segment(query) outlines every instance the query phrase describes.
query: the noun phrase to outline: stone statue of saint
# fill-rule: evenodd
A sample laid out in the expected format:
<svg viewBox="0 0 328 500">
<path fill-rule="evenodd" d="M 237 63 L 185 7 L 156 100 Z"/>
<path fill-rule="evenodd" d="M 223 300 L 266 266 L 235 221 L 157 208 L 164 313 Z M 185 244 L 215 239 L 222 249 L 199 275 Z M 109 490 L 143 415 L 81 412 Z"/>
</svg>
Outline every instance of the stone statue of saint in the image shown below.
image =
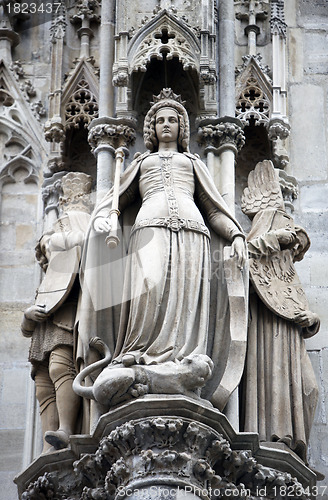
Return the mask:
<svg viewBox="0 0 328 500">
<path fill-rule="evenodd" d="M 80 406 L 80 397 L 75 394 L 72 388 L 72 383 L 76 373 L 73 352 L 73 333 L 79 290 L 78 271 L 85 234 L 90 218 L 89 195 L 91 187 L 91 177 L 83 173 L 69 173 L 62 178 L 62 186 L 64 194 L 60 201 L 63 212 L 52 230 L 42 236 L 36 248 L 36 257 L 46 274 L 38 290 L 35 303 L 25 311 L 21 327 L 23 335 L 31 338 L 29 357 L 32 367 L 32 376 L 35 381 L 37 398 L 39 402 L 42 428 L 44 439 L 43 453 L 53 450 L 67 447 L 70 435 L 76 433 L 76 422 Z"/>
<path fill-rule="evenodd" d="M 79 318 L 79 344 L 78 355 L 87 364 L 90 336 L 100 337 L 109 347 L 111 361 L 105 376 L 103 371 L 101 377 L 106 378 L 107 392 L 103 402 L 113 405 L 123 400 L 127 393 L 134 396 L 145 393 L 190 393 L 199 389 L 210 377 L 219 359 L 209 359 L 217 346 L 215 326 L 209 327 L 210 291 L 211 277 L 216 282 L 216 292 L 223 277 L 211 275 L 210 227 L 213 232 L 212 239 L 219 239 L 225 245 L 231 245 L 231 256 L 235 256 L 236 263 L 240 268 L 245 264 L 246 252 L 243 232 L 218 192 L 206 167 L 199 158 L 189 152 L 189 118 L 180 98 L 169 89 L 163 89 L 152 105 L 145 118 L 144 127 L 144 140 L 149 151 L 137 157 L 121 176 L 119 209 L 123 216 L 123 230 L 122 241 L 128 240 L 127 258 L 123 250 L 121 260 L 126 259 L 124 276 L 120 282 L 116 269 L 122 264 L 117 254 L 106 246 L 105 237 L 111 228 L 109 216 L 114 192 L 109 192 L 96 208 L 93 214 L 84 254 L 82 303 Z M 78 393 L 91 398 L 95 396 L 90 389 L 81 387 L 80 382 L 85 374 L 91 372 L 87 367 L 75 388 Z M 120 313 L 112 311 L 121 304 Z M 123 235 L 128 225 L 128 237 Z M 228 312 L 225 306 L 223 316 Z M 110 257 L 112 251 L 116 257 Z M 108 262 L 112 258 L 114 265 Z"/>
<path fill-rule="evenodd" d="M 279 181 L 279 177 L 271 161 L 263 161 L 249 174 L 248 185 L 244 192 L 241 209 L 252 219 L 252 228 L 247 238 L 249 251 L 251 287 L 250 292 L 250 312 L 247 354 L 243 385 L 243 420 L 242 431 L 258 432 L 261 441 L 283 443 L 293 450 L 305 461 L 310 430 L 312 425 L 318 396 L 318 389 L 312 366 L 303 340 L 318 332 L 320 324 L 318 316 L 310 311 L 305 294 L 293 263 L 302 259 L 311 244 L 305 230 L 295 225 L 293 219 L 286 213 Z"/>
</svg>

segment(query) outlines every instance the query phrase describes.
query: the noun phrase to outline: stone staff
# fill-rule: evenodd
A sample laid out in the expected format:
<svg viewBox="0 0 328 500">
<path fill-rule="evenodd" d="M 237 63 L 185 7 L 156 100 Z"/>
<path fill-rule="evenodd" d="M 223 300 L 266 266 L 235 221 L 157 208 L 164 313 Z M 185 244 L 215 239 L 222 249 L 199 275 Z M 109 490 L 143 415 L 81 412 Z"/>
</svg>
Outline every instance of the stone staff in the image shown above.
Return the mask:
<svg viewBox="0 0 328 500">
<path fill-rule="evenodd" d="M 125 154 L 123 148 L 116 148 L 115 155 L 115 170 L 113 192 L 113 196 L 112 207 L 109 214 L 110 219 L 111 223 L 111 228 L 107 237 L 105 241 L 109 248 L 114 248 L 119 244 L 119 239 L 117 235 L 118 225 L 118 216 L 121 214 L 118 208 L 119 204 L 119 197 L 120 179 L 122 167 L 124 160 Z"/>
</svg>

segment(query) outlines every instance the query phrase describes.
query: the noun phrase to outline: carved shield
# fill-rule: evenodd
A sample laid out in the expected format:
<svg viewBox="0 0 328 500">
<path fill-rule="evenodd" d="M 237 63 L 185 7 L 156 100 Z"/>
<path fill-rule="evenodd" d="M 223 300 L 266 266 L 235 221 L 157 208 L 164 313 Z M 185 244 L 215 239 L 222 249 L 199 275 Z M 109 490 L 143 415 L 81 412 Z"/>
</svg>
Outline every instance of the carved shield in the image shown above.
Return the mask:
<svg viewBox="0 0 328 500">
<path fill-rule="evenodd" d="M 305 293 L 295 268 L 293 260 L 293 253 L 290 249 L 286 249 L 269 256 L 262 256 L 259 258 L 250 258 L 250 278 L 258 295 L 268 308 L 281 317 L 290 320 L 294 320 L 296 314 L 309 308 Z M 272 223 L 271 230 L 283 228 L 294 230 L 294 223 L 292 218 L 286 213 L 277 212 L 276 216 Z"/>
<path fill-rule="evenodd" d="M 38 305 L 44 305 L 47 312 L 52 313 L 62 305 L 68 296 L 71 290 L 78 272 L 81 255 L 81 249 L 78 245 L 68 250 L 55 252 L 52 252 L 45 277 L 42 281 L 37 293 L 35 304 Z"/>
</svg>

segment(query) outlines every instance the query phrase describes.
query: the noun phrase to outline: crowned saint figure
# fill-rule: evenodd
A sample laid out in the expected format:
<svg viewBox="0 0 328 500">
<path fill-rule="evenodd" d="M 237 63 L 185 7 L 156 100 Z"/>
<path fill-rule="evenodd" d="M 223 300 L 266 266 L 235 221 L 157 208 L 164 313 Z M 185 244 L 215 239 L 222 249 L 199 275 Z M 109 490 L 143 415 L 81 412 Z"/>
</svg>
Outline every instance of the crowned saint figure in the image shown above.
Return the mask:
<svg viewBox="0 0 328 500">
<path fill-rule="evenodd" d="M 82 367 L 88 363 L 90 337 L 99 336 L 107 345 L 111 353 L 110 366 L 114 369 L 138 368 L 159 370 L 173 363 L 177 366 L 194 356 L 209 356 L 214 364 L 214 374 L 219 364 L 218 354 L 219 338 L 227 323 L 228 306 L 224 285 L 211 269 L 211 240 L 219 240 L 219 246 L 231 245 L 231 256 L 235 257 L 236 267 L 242 268 L 245 263 L 246 251 L 244 234 L 217 190 L 205 164 L 195 155 L 189 153 L 189 118 L 181 99 L 169 89 L 163 89 L 155 99 L 144 121 L 144 139 L 148 152 L 137 156 L 123 173 L 120 182 L 119 207 L 122 230 L 121 243 L 114 251 L 106 247 L 105 235 L 111 230 L 110 215 L 113 191 L 108 192 L 93 212 L 83 258 L 82 295 L 79 319 L 77 355 Z M 210 322 L 211 280 L 215 282 L 215 296 L 212 301 L 217 314 L 215 322 Z M 212 393 L 218 381 L 214 379 Z"/>
</svg>

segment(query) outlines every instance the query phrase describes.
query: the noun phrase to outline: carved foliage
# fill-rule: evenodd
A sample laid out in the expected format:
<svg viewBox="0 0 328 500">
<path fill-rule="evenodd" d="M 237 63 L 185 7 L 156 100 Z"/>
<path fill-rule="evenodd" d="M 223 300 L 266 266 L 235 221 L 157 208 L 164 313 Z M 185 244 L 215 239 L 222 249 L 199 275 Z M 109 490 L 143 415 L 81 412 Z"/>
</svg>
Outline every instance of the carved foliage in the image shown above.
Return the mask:
<svg viewBox="0 0 328 500">
<path fill-rule="evenodd" d="M 271 33 L 280 35 L 285 38 L 287 34 L 287 24 L 285 23 L 284 6 L 284 0 L 271 0 L 271 17 L 270 21 L 271 29 Z"/>
<path fill-rule="evenodd" d="M 251 493 L 251 498 L 259 498 L 259 488 L 266 488 L 267 498 L 274 498 L 277 488 L 288 487 L 288 497 L 298 496 L 301 500 L 306 500 L 301 484 L 289 474 L 265 467 L 257 463 L 249 450 L 233 451 L 228 441 L 220 434 L 203 424 L 177 417 L 151 417 L 145 419 L 130 421 L 118 427 L 100 441 L 97 451 L 93 454 L 86 454 L 74 463 L 74 471 L 68 481 L 67 471 L 47 473 L 29 486 L 21 500 L 33 500 L 45 498 L 78 500 L 111 500 L 119 496 L 124 497 L 124 491 L 162 484 L 169 480 L 172 485 L 182 488 L 187 485 L 199 490 L 216 491 L 216 497 L 225 498 L 232 497 L 241 498 L 246 486 Z"/>
<path fill-rule="evenodd" d="M 235 148 L 239 151 L 243 147 L 245 143 L 245 137 L 242 129 L 236 124 L 232 122 L 220 122 L 218 123 L 210 123 L 199 127 L 198 132 L 198 141 L 201 146 L 206 147 L 210 146 L 216 148 L 229 144 L 233 144 Z"/>
<path fill-rule="evenodd" d="M 52 21 L 50 29 L 50 38 L 52 43 L 56 43 L 57 40 L 61 40 L 65 37 L 67 23 L 66 18 L 66 8 L 63 1 L 62 3 L 61 1 L 59 8 L 56 12 L 56 16 L 52 19 Z"/>
<path fill-rule="evenodd" d="M 88 141 L 93 151 L 100 144 L 106 144 L 115 149 L 119 147 L 127 147 L 134 144 L 136 135 L 135 129 L 127 125 L 123 124 L 111 124 L 98 124 L 92 127 L 88 136 Z"/>
</svg>

